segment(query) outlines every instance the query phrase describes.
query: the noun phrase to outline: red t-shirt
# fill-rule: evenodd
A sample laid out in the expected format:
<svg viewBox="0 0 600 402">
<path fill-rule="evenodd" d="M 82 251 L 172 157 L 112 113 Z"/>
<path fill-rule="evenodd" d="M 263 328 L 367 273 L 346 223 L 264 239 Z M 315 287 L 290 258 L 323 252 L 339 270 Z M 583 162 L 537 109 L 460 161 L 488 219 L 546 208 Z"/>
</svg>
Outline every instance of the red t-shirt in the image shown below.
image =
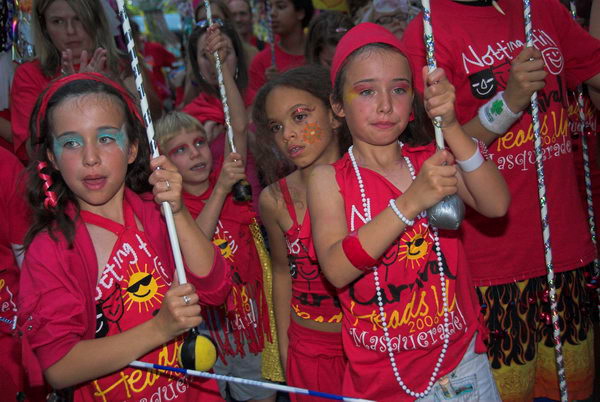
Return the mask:
<svg viewBox="0 0 600 402">
<path fill-rule="evenodd" d="M 302 318 L 319 322 L 341 322 L 342 317 L 341 310 L 336 288 L 328 282 L 322 273 L 318 263 L 311 232 L 310 214 L 307 208 L 302 223 L 298 222 L 286 179 L 279 180 L 279 184 L 286 207 L 293 223 L 289 230 L 284 233 L 288 250 L 287 254 L 292 278 L 292 307 L 297 315 Z"/>
<path fill-rule="evenodd" d="M 15 72 L 11 89 L 10 99 L 11 109 L 11 125 L 13 137 L 13 148 L 16 155 L 22 160 L 27 161 L 28 159 L 25 145 L 29 135 L 29 123 L 30 117 L 38 97 L 46 87 L 50 81 L 58 76 L 58 74 L 51 78 L 46 77 L 42 72 L 39 61 L 35 60 L 30 62 L 26 62 L 18 66 Z"/>
<path fill-rule="evenodd" d="M 437 256 L 427 219 L 421 216 L 389 247 L 379 260 L 378 270 L 389 331 L 400 376 L 406 385 L 414 391 L 421 392 L 426 388 L 442 348 L 443 312 Z M 338 292 L 343 312 L 343 337 L 344 349 L 349 363 L 345 374 L 343 394 L 382 401 L 414 400 L 398 386 L 392 370 L 380 318 L 373 272 L 368 272 Z M 482 329 L 478 320 L 478 304 L 463 251 L 455 231 L 439 232 L 443 256 L 449 311 L 449 324 L 450 341 L 437 378 L 447 374 L 459 364 L 475 332 Z M 347 153 L 334 166 L 339 190 L 345 202 L 345 211 L 349 230 L 358 230 L 364 223 L 362 202 L 357 179 L 349 157 Z M 400 196 L 400 191 L 380 174 L 365 168 L 359 168 L 373 218 L 387 207 L 390 199 Z M 417 172 L 425 160 L 435 152 L 434 145 L 421 147 L 404 146 L 403 153 L 409 157 Z M 479 343 L 478 350 L 484 350 Z"/>
<path fill-rule="evenodd" d="M 176 57 L 161 44 L 156 42 L 145 42 L 144 44 L 143 51 L 144 61 L 151 70 L 151 75 L 153 83 L 159 97 L 163 100 L 168 97 L 170 93 L 166 83 L 165 77 L 162 68 L 171 67 L 176 60 Z"/>
<path fill-rule="evenodd" d="M 263 350 L 265 334 L 270 337 L 268 310 L 263 289 L 263 278 L 262 267 L 249 225 L 257 222 L 257 216 L 249 202 L 236 202 L 230 193 L 226 198 L 219 216 L 212 241 L 219 249 L 223 258 L 229 263 L 233 271 L 233 287 L 226 304 L 222 306 L 204 308 L 203 315 L 213 338 L 219 346 L 220 358 L 226 363 L 226 355 L 245 355 L 244 344 L 248 344 L 251 353 L 259 353 Z M 183 200 L 194 219 L 201 213 L 212 193 L 222 168 L 223 159 L 214 160 L 213 169 L 209 177 L 209 188 L 198 197 L 183 191 Z M 232 333 L 236 345 L 230 343 L 227 333 Z"/>
<path fill-rule="evenodd" d="M 590 262 L 595 255 L 577 185 L 571 137 L 568 131 L 567 86 L 586 80 L 600 72 L 600 43 L 575 23 L 565 7 L 555 0 L 534 0 L 531 5 L 535 39 L 534 43 L 542 52 L 548 73 L 545 88 L 538 93 L 549 221 L 554 269 L 558 272 L 574 269 Z M 546 273 L 531 117 L 526 111 L 507 133 L 489 146 L 489 152 L 509 186 L 512 198 L 511 205 L 505 218 L 490 220 L 469 209 L 462 229 L 465 249 L 472 265 L 474 281 L 478 286 L 502 284 L 542 275 Z M 475 7 L 446 0 L 433 1 L 431 12 L 437 62 L 457 89 L 456 110 L 459 121 L 464 124 L 477 115 L 478 108 L 506 86 L 512 61 L 522 49 L 525 41 L 522 2 L 517 0 L 503 0 L 501 6 L 507 15 L 502 17 L 494 7 Z M 414 75 L 417 88 L 423 89 L 420 67 L 425 64 L 421 17 L 416 17 L 406 30 L 403 40 L 413 65 L 418 66 Z"/>
<path fill-rule="evenodd" d="M 250 99 L 253 100 L 259 90 L 266 82 L 265 70 L 271 66 L 272 59 L 271 56 L 271 47 L 267 46 L 254 57 L 249 69 L 249 86 L 248 90 Z M 275 44 L 275 60 L 276 66 L 279 72 L 283 72 L 302 65 L 305 63 L 305 59 L 304 55 L 294 55 L 284 52 L 279 45 Z"/>
<path fill-rule="evenodd" d="M 2 363 L 0 370 L 0 387 L 6 395 L 14 395 L 19 391 L 24 391 L 24 373 L 21 363 L 20 345 L 17 334 L 12 325 L 8 321 L 14 322 L 17 312 L 17 301 L 20 270 L 17 264 L 13 250 L 12 245 L 22 245 L 25 234 L 29 226 L 29 212 L 24 195 L 24 169 L 22 165 L 12 153 L 5 149 L 0 148 L 0 193 L 0 219 L 1 223 L 0 228 L 0 319 L 0 359 Z"/>
</svg>

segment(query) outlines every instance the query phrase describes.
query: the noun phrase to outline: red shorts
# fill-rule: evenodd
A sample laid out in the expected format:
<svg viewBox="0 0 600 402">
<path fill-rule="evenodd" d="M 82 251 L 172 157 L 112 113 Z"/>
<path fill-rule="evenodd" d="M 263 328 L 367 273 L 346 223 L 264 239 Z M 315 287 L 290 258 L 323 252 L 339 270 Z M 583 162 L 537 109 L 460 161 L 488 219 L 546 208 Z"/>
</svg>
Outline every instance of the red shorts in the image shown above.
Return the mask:
<svg viewBox="0 0 600 402">
<path fill-rule="evenodd" d="M 342 386 L 346 363 L 346 359 L 343 352 L 341 333 L 324 332 L 306 328 L 299 325 L 291 318 L 288 332 L 289 342 L 286 375 L 288 385 L 312 390 L 340 395 L 342 391 Z M 327 399 L 298 394 L 289 394 L 292 402 L 298 401 L 303 402 L 325 401 Z"/>
</svg>

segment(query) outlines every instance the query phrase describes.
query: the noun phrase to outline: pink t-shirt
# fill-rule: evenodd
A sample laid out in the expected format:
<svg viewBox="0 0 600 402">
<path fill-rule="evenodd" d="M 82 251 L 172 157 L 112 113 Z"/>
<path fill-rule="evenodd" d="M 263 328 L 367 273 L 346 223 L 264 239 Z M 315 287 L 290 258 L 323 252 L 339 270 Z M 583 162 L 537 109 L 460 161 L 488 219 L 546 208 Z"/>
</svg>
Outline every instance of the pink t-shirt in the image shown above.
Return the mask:
<svg viewBox="0 0 600 402">
<path fill-rule="evenodd" d="M 554 270 L 558 272 L 574 269 L 590 262 L 595 255 L 577 185 L 572 142 L 568 129 L 567 90 L 568 85 L 586 80 L 600 72 L 600 43 L 575 23 L 565 7 L 555 0 L 533 0 L 531 4 L 535 46 L 542 52 L 548 73 L 545 88 L 538 93 L 549 223 Z M 513 199 L 507 215 L 499 219 L 490 220 L 469 209 L 462 227 L 464 246 L 471 265 L 475 284 L 481 286 L 500 284 L 545 275 L 545 264 L 531 115 L 527 110 L 507 133 L 489 146 L 489 153 L 508 184 Z M 456 89 L 457 97 L 455 104 L 459 121 L 465 123 L 477 115 L 478 108 L 506 86 L 512 61 L 522 50 L 525 42 L 522 2 L 517 0 L 503 0 L 501 6 L 507 17 L 502 17 L 494 7 L 476 7 L 445 0 L 433 1 L 431 11 L 438 67 L 443 68 Z M 410 59 L 419 72 L 425 61 L 421 17 L 415 17 L 402 37 Z M 415 84 L 421 91 L 423 87 L 421 74 L 415 73 Z"/>
<path fill-rule="evenodd" d="M 302 318 L 319 322 L 341 322 L 342 314 L 336 288 L 328 282 L 322 273 L 318 263 L 311 232 L 311 225 L 309 212 L 307 208 L 302 223 L 298 222 L 286 179 L 282 178 L 279 183 L 283 198 L 293 223 L 289 230 L 284 233 L 288 250 L 287 254 L 292 278 L 292 307 L 298 316 Z"/>
<path fill-rule="evenodd" d="M 407 228 L 379 259 L 378 271 L 389 332 L 399 372 L 405 384 L 414 391 L 421 392 L 426 388 L 443 344 L 443 310 L 438 263 L 431 230 L 425 217 L 415 219 L 415 225 Z M 343 312 L 343 334 L 344 350 L 349 361 L 344 380 L 344 394 L 383 401 L 413 400 L 399 386 L 392 371 L 380 318 L 373 272 L 368 272 L 338 292 Z M 476 331 L 482 329 L 478 320 L 478 304 L 463 251 L 454 231 L 439 232 L 443 260 L 449 309 L 449 346 L 437 377 L 445 375 L 458 365 Z M 357 178 L 347 153 L 334 166 L 338 185 L 345 204 L 345 211 L 349 230 L 358 230 L 364 223 L 364 213 Z M 369 169 L 359 168 L 373 218 L 387 207 L 390 199 L 400 196 L 400 191 L 384 177 Z M 408 156 L 418 172 L 423 162 L 434 153 L 434 145 L 420 147 L 404 147 L 403 152 Z"/>
<path fill-rule="evenodd" d="M 46 231 L 39 233 L 27 250 L 21 272 L 19 300 L 19 329 L 22 333 L 23 363 L 29 375 L 30 383 L 36 385 L 42 383 L 42 372 L 60 360 L 80 341 L 94 338 L 96 329 L 97 305 L 95 298 L 98 281 L 98 265 L 94 246 L 86 226 L 80 219 L 76 219 L 74 240 L 72 248 L 61 233 L 56 231 L 54 238 Z M 153 201 L 152 194 L 139 195 L 126 188 L 124 196 L 141 224 L 148 241 L 158 256 L 155 267 L 172 282 L 175 269 L 173 257 L 166 226 L 158 205 Z M 231 288 L 230 269 L 216 249 L 210 274 L 200 278 L 188 270 L 186 279 L 195 286 L 201 304 L 219 305 L 224 302 Z M 75 208 L 70 204 L 66 210 L 70 217 L 75 218 Z"/>
<path fill-rule="evenodd" d="M 0 266 L 0 359 L 2 363 L 0 370 L 0 387 L 6 395 L 12 395 L 24 390 L 24 373 L 21 363 L 20 345 L 17 333 L 13 328 L 13 323 L 17 313 L 17 299 L 18 295 L 20 270 L 17 264 L 13 250 L 12 245 L 22 245 L 25 234 L 29 226 L 29 213 L 24 194 L 25 183 L 24 170 L 22 165 L 13 154 L 4 148 L 0 148 L 0 205 Z"/>
</svg>

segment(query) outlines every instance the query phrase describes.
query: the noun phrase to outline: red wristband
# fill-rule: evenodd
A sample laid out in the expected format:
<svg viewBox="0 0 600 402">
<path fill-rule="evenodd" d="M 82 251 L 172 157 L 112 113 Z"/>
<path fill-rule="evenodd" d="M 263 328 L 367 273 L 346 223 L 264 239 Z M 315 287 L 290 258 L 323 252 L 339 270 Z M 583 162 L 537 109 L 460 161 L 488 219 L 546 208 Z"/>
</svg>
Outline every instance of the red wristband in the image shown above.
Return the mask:
<svg viewBox="0 0 600 402">
<path fill-rule="evenodd" d="M 342 248 L 346 257 L 354 267 L 364 272 L 371 271 L 372 267 L 378 265 L 377 260 L 373 259 L 363 248 L 358 237 L 357 231 L 353 231 L 344 238 L 342 242 Z"/>
</svg>

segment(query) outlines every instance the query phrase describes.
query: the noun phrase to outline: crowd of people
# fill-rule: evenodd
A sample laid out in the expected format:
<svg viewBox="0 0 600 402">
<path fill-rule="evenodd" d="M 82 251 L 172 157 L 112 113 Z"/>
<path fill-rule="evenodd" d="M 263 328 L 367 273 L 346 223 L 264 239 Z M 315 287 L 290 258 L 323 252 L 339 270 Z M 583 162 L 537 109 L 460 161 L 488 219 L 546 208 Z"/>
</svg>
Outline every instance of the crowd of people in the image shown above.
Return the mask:
<svg viewBox="0 0 600 402">
<path fill-rule="evenodd" d="M 271 388 L 129 366 L 135 360 L 180 368 L 189 333 L 210 338 L 218 353 L 212 372 L 251 380 L 280 383 L 324 393 L 381 401 L 438 400 L 530 401 L 536 398 L 561 399 L 561 382 L 566 382 L 569 400 L 593 400 L 600 391 L 594 389 L 598 350 L 594 350 L 594 327 L 598 330 L 600 277 L 594 266 L 599 251 L 586 198 L 591 196 L 600 215 L 600 167 L 596 106 L 600 106 L 600 3 L 580 3 L 578 21 L 559 0 L 531 0 L 533 47 L 526 46 L 522 1 L 516 0 L 431 0 L 437 68 L 429 72 L 420 7 L 406 0 L 348 1 L 349 11 L 316 11 L 311 0 L 267 0 L 272 40 L 255 36 L 255 4 L 248 0 L 210 0 L 211 24 L 203 1 L 193 1 L 195 24 L 176 57 L 158 37 L 132 27 L 159 156 L 153 159 L 130 59 L 109 27 L 110 0 L 32 0 L 31 17 L 36 58 L 16 66 L 8 97 L 0 114 L 0 213 L 5 220 L 0 230 L 0 388 L 6 400 L 105 401 L 137 400 L 274 401 L 280 396 Z M 433 226 L 427 211 L 452 195 L 466 204 L 466 216 L 457 231 Z M 545 253 L 550 246 L 565 377 L 557 376 L 551 288 L 547 280 Z M 537 92 L 546 197 L 540 201 L 530 97 Z M 174 248 L 165 220 L 164 203 L 169 203 L 179 243 Z M 181 251 L 186 278 L 177 273 L 175 248 Z M 325 399 L 290 392 L 292 402 Z M 434 126 L 443 134 L 445 149 L 436 148 Z M 577 100 L 581 86 L 585 103 L 582 115 Z M 550 241 L 542 234 L 543 223 L 549 225 Z M 582 166 L 589 157 L 590 174 Z"/>
</svg>

